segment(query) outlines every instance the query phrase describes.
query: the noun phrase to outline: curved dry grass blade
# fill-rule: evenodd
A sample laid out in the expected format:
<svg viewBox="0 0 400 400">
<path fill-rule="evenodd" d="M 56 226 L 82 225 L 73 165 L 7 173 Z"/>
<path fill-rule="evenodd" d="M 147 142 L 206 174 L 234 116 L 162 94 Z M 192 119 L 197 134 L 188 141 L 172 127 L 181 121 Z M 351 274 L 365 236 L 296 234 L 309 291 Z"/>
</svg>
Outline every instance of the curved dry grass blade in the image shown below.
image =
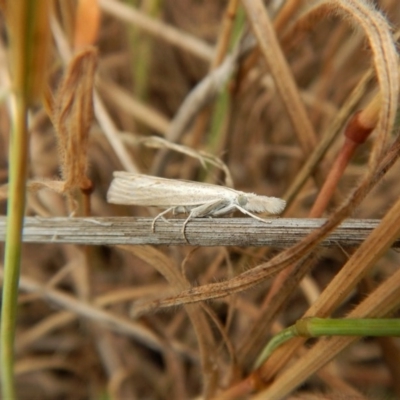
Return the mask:
<svg viewBox="0 0 400 400">
<path fill-rule="evenodd" d="M 371 163 L 370 167 L 374 168 L 382 155 L 387 144 L 388 138 L 392 131 L 395 120 L 397 109 L 400 80 L 398 65 L 398 57 L 394 40 L 392 35 L 390 26 L 388 22 L 379 11 L 374 8 L 369 2 L 361 0 L 324 0 L 316 2 L 314 6 L 318 13 L 320 7 L 324 9 L 342 14 L 357 25 L 362 27 L 368 39 L 373 55 L 373 60 L 379 83 L 382 101 L 380 114 L 376 129 L 377 135 L 371 157 Z"/>
<path fill-rule="evenodd" d="M 155 136 L 140 139 L 139 142 L 144 144 L 146 146 L 154 148 L 164 148 L 176 151 L 194 158 L 198 160 L 205 169 L 206 167 L 206 162 L 220 169 L 224 172 L 225 176 L 225 186 L 232 187 L 233 189 L 233 179 L 228 167 L 221 159 L 207 152 L 203 151 L 197 151 L 189 147 L 182 145 L 177 144 Z"/>
</svg>

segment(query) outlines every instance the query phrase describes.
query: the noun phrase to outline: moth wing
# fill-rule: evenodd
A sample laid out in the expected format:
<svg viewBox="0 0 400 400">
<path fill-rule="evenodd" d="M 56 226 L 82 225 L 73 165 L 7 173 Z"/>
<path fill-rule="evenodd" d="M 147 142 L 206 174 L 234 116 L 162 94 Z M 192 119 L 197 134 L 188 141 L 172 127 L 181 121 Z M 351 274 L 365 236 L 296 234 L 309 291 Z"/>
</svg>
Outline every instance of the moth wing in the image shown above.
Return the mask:
<svg viewBox="0 0 400 400">
<path fill-rule="evenodd" d="M 114 177 L 107 194 L 107 202 L 117 204 L 151 206 L 165 208 L 184 206 L 193 207 L 219 199 L 224 195 L 225 191 L 231 198 L 236 194 L 229 189 L 219 186 L 187 181 L 169 179 L 120 171 L 114 172 Z"/>
</svg>

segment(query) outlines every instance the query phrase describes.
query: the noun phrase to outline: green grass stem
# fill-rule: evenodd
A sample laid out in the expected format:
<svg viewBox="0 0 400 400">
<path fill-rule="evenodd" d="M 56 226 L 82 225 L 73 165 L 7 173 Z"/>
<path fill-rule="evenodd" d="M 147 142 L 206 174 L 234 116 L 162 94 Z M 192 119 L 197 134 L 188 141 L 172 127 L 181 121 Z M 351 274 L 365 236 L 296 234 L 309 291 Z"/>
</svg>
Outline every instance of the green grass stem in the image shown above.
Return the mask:
<svg viewBox="0 0 400 400">
<path fill-rule="evenodd" d="M 324 336 L 371 336 L 375 337 L 392 336 L 400 336 L 400 319 L 381 319 L 377 318 L 355 319 L 304 318 L 298 321 L 293 325 L 283 330 L 278 334 L 273 337 L 261 353 L 255 364 L 255 369 L 262 365 L 266 359 L 270 356 L 275 349 L 292 338 L 300 336 L 308 338 Z"/>
</svg>

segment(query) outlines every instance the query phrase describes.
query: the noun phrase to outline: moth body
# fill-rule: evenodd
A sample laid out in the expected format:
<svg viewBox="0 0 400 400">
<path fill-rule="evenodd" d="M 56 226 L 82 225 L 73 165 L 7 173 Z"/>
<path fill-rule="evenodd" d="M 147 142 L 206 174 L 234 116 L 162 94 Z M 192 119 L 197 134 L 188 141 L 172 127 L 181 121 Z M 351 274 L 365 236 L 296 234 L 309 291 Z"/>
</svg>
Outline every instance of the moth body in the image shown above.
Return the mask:
<svg viewBox="0 0 400 400">
<path fill-rule="evenodd" d="M 185 237 L 185 228 L 190 219 L 201 217 L 215 217 L 225 215 L 237 210 L 263 222 L 267 221 L 253 214 L 267 212 L 271 214 L 278 214 L 283 211 L 286 204 L 284 200 L 274 197 L 260 196 L 253 193 L 247 193 L 221 186 L 197 182 L 169 179 L 120 171 L 116 171 L 107 195 L 108 203 L 165 208 L 153 221 L 152 227 L 154 232 L 156 220 L 171 211 L 175 214 L 184 213 L 190 213 L 183 225 L 182 233 Z"/>
</svg>

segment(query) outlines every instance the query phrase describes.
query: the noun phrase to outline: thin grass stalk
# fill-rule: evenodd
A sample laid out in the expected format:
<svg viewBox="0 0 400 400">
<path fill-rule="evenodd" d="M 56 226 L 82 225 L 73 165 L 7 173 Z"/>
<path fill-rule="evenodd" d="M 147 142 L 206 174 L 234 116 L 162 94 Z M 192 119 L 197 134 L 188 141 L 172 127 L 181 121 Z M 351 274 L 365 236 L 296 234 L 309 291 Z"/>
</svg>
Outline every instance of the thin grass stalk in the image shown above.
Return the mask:
<svg viewBox="0 0 400 400">
<path fill-rule="evenodd" d="M 13 103 L 11 136 L 9 152 L 10 165 L 9 170 L 9 194 L 7 212 L 7 222 L 6 243 L 4 261 L 5 271 L 3 284 L 1 326 L 1 366 L 2 398 L 12 400 L 16 398 L 16 394 L 14 382 L 14 344 L 21 255 L 22 231 L 24 220 L 26 193 L 26 184 L 28 164 L 28 135 L 27 116 L 28 108 L 41 93 L 43 85 L 49 34 L 48 20 L 49 2 L 42 2 L 39 7 L 35 2 L 21 0 L 16 0 L 7 2 L 6 9 L 10 38 L 11 60 L 11 66 L 13 73 Z M 40 58 L 34 56 L 38 53 L 42 54 Z"/>
<path fill-rule="evenodd" d="M 1 362 L 2 398 L 11 400 L 16 398 L 14 383 L 14 344 L 18 291 L 20 268 L 22 233 L 25 205 L 26 189 L 28 136 L 27 125 L 27 104 L 25 96 L 20 94 L 15 97 L 15 113 L 13 117 L 12 138 L 9 151 L 10 157 L 9 195 L 7 211 L 7 226 L 5 255 L 4 259 L 5 273 L 3 285 L 2 302 L 1 333 Z"/>
</svg>

